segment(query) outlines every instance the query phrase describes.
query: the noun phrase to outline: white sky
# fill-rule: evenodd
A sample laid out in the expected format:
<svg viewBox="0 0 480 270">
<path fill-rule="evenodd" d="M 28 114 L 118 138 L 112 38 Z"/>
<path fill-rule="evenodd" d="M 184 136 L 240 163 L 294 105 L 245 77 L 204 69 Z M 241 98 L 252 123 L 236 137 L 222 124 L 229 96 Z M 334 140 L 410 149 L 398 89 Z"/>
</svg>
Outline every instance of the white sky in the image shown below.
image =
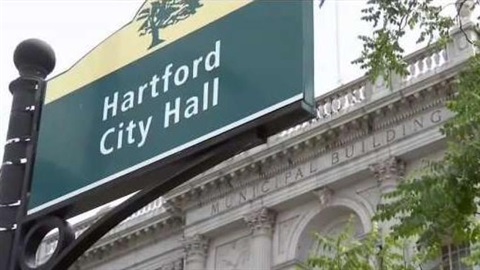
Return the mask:
<svg viewBox="0 0 480 270">
<path fill-rule="evenodd" d="M 52 46 L 56 54 L 57 64 L 50 77 L 67 69 L 91 49 L 104 39 L 130 21 L 142 3 L 142 0 L 32 0 L 0 0 L 0 140 L 2 144 L 0 151 L 0 156 L 3 157 L 3 142 L 6 136 L 11 99 L 11 95 L 8 89 L 9 82 L 18 77 L 18 73 L 13 63 L 13 53 L 17 45 L 22 41 L 29 38 L 38 38 L 44 40 Z"/>
<path fill-rule="evenodd" d="M 49 77 L 64 71 L 100 42 L 114 32 L 130 21 L 144 0 L 0 0 L 0 151 L 0 158 L 3 157 L 3 142 L 5 141 L 11 100 L 11 96 L 8 90 L 9 83 L 19 75 L 13 64 L 13 53 L 16 46 L 22 41 L 29 38 L 38 38 L 44 40 L 52 46 L 56 54 L 57 62 L 55 70 Z M 360 34 L 367 34 L 372 31 L 365 23 L 360 21 L 360 9 L 364 7 L 366 0 L 326 0 L 323 9 L 317 12 L 316 23 L 316 81 L 321 83 L 321 92 L 332 89 L 342 83 L 346 83 L 364 74 L 358 68 L 349 63 L 360 55 L 361 44 L 356 37 Z M 438 0 L 445 4 L 455 0 Z M 410 42 L 408 48 L 412 49 L 416 47 Z"/>
</svg>

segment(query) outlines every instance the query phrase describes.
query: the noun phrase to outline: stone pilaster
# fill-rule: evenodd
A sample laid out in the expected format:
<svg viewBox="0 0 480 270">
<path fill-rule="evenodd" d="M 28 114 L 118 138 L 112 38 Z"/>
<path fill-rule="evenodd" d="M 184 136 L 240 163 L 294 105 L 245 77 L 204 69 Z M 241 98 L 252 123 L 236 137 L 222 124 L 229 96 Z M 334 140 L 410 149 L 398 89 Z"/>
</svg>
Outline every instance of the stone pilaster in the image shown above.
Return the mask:
<svg viewBox="0 0 480 270">
<path fill-rule="evenodd" d="M 405 163 L 401 160 L 395 157 L 391 157 L 381 162 L 370 165 L 370 169 L 373 173 L 376 179 L 379 186 L 380 192 L 382 197 L 380 203 L 382 204 L 386 202 L 383 196 L 384 195 L 394 191 L 398 183 L 402 180 L 405 173 Z M 391 226 L 396 223 L 393 219 L 379 224 L 383 236 L 385 237 L 390 231 Z"/>
<path fill-rule="evenodd" d="M 387 194 L 395 189 L 398 183 L 403 177 L 405 173 L 405 163 L 401 160 L 395 157 L 391 157 L 381 162 L 373 164 L 369 166 L 375 177 L 380 187 L 381 195 Z"/>
<path fill-rule="evenodd" d="M 252 238 L 251 247 L 252 252 L 251 269 L 254 270 L 266 270 L 271 269 L 272 259 L 272 241 L 273 231 L 275 224 L 276 213 L 268 208 L 261 208 L 261 209 L 251 213 L 245 216 L 245 220 L 251 229 L 253 234 Z"/>
<path fill-rule="evenodd" d="M 206 266 L 206 262 L 208 254 L 208 247 L 209 243 L 208 239 L 201 235 L 196 235 L 189 237 L 185 238 L 184 242 L 184 246 L 186 254 L 186 258 L 185 262 L 186 270 L 204 270 Z"/>
</svg>

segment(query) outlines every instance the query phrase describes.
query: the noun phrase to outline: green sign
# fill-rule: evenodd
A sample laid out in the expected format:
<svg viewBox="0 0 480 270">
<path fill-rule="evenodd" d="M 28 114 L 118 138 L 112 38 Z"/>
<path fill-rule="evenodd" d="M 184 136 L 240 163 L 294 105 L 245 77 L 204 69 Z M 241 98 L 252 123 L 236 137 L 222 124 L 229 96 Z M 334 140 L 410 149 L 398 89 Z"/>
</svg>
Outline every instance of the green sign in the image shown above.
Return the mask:
<svg viewBox="0 0 480 270">
<path fill-rule="evenodd" d="M 308 1 L 147 1 L 131 23 L 100 45 L 70 70 L 49 82 L 46 101 L 43 112 L 29 208 L 32 213 L 70 199 L 181 152 L 249 123 L 256 121 L 291 104 L 302 103 L 308 109 L 313 109 L 313 37 L 310 31 L 313 20 L 313 4 Z"/>
</svg>

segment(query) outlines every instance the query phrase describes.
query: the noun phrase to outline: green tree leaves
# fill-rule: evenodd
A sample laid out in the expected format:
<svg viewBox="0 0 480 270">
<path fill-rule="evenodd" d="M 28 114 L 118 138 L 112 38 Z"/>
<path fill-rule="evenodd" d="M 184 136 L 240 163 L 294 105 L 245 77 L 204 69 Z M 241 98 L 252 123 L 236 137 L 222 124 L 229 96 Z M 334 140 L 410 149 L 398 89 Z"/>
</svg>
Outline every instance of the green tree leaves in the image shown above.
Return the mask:
<svg viewBox="0 0 480 270">
<path fill-rule="evenodd" d="M 441 129 L 447 140 L 447 148 L 444 158 L 438 162 L 427 161 L 423 169 L 406 177 L 396 190 L 385 196 L 385 203 L 379 206 L 374 221 L 382 223 L 394 220 L 391 234 L 382 240 L 376 228 L 363 240 L 356 240 L 348 229 L 337 238 L 333 238 L 317 235 L 319 247 L 308 261 L 306 269 L 417 269 L 424 263 L 439 257 L 444 245 L 471 246 L 470 257 L 464 260 L 470 264 L 480 264 L 480 224 L 479 220 L 480 188 L 480 55 L 470 59 L 469 64 L 457 78 L 455 97 L 446 105 L 456 115 Z M 365 69 L 373 81 L 380 76 L 389 83 L 393 75 L 408 76 L 407 64 L 403 59 L 404 50 L 400 44 L 400 40 L 408 30 L 416 29 L 420 32 L 417 42 L 431 42 L 436 40 L 436 46 L 444 46 L 450 41 L 449 32 L 456 18 L 442 15 L 443 7 L 435 5 L 432 0 L 369 0 L 362 11 L 363 15 L 362 20 L 371 23 L 374 28 L 372 35 L 359 37 L 363 42 L 363 49 L 360 57 L 353 62 Z M 408 262 L 406 256 L 401 252 L 408 239 L 414 239 L 417 252 L 412 262 Z M 468 0 L 458 0 L 455 6 L 460 7 Z M 480 5 L 479 1 L 473 1 L 467 5 Z M 478 47 L 477 41 L 466 39 Z M 464 9 L 460 14 L 469 12 Z M 382 248 L 378 249 L 378 242 Z"/>
<path fill-rule="evenodd" d="M 439 39 L 438 45 L 443 46 L 449 39 L 449 30 L 454 23 L 453 18 L 441 15 L 442 7 L 434 5 L 432 0 L 369 0 L 366 7 L 362 11 L 363 15 L 361 19 L 372 24 L 374 30 L 371 36 L 362 35 L 358 38 L 363 41 L 363 49 L 360 57 L 351 63 L 359 64 L 362 69 L 366 69 L 369 75 L 373 80 L 381 76 L 386 82 L 390 82 L 394 73 L 400 76 L 408 75 L 407 65 L 403 58 L 404 50 L 400 44 L 401 38 L 405 36 L 407 30 L 419 29 L 420 33 L 417 42 L 421 42 L 425 41 L 432 42 L 435 38 Z"/>
<path fill-rule="evenodd" d="M 378 227 L 374 224 L 373 230 L 362 239 L 358 239 L 354 234 L 353 223 L 350 221 L 343 231 L 337 236 L 326 236 L 318 234 L 315 235 L 317 245 L 312 254 L 302 269 L 329 270 L 371 270 L 380 269 L 403 270 L 410 270 L 417 269 L 418 261 L 407 259 L 406 253 L 409 248 L 409 241 L 405 240 L 396 240 L 392 238 L 382 239 Z"/>
<path fill-rule="evenodd" d="M 457 115 L 442 129 L 448 140 L 447 150 L 443 159 L 439 162 L 427 162 L 425 169 L 411 176 L 398 186 L 397 190 L 387 196 L 392 201 L 380 208 L 375 219 L 383 221 L 394 218 L 399 220 L 399 223 L 393 226 L 393 233 L 396 238 L 415 236 L 419 236 L 419 243 L 426 249 L 435 249 L 439 246 L 450 243 L 457 244 L 477 244 L 480 237 L 480 224 L 477 216 L 479 211 L 478 206 L 480 195 L 480 124 L 480 80 L 480 57 L 476 56 L 470 60 L 469 66 L 459 76 L 457 97 L 446 105 Z"/>
</svg>

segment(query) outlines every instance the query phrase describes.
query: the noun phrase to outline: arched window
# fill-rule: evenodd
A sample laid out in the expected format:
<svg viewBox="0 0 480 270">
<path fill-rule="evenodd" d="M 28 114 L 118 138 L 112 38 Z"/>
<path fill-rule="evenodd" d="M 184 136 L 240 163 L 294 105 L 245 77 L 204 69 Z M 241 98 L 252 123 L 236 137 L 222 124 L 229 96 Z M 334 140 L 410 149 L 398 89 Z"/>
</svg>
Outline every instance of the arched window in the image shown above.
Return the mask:
<svg viewBox="0 0 480 270">
<path fill-rule="evenodd" d="M 309 256 L 313 255 L 312 252 L 316 252 L 317 242 L 315 238 L 315 233 L 325 235 L 330 237 L 341 234 L 350 221 L 354 229 L 354 235 L 360 238 L 366 233 L 357 214 L 351 209 L 341 206 L 336 206 L 334 207 L 330 207 L 323 210 L 309 221 L 307 225 L 304 228 L 300 236 L 297 246 L 297 254 L 296 259 L 301 262 L 305 262 Z"/>
</svg>

